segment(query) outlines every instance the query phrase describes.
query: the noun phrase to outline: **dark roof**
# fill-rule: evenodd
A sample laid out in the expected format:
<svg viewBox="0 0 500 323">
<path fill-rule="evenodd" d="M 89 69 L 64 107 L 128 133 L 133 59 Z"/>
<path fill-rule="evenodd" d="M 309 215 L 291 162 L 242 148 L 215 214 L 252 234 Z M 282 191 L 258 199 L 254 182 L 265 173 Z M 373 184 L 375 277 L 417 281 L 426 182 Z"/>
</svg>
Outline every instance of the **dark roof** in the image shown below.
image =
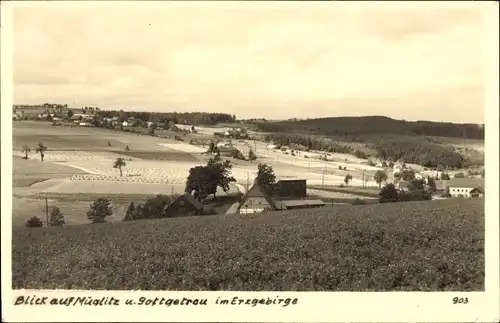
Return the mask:
<svg viewBox="0 0 500 323">
<path fill-rule="evenodd" d="M 191 204 L 198 210 L 202 210 L 203 209 L 203 205 L 195 198 L 190 194 L 189 193 L 185 193 L 181 195 L 167 207 L 167 209 L 171 206 L 175 204 L 175 202 L 181 198 L 183 198 Z"/>
<path fill-rule="evenodd" d="M 450 179 L 448 187 L 472 188 L 477 188 L 481 190 L 482 191 L 484 191 L 485 184 L 484 179 L 476 178 L 455 178 Z"/>
<path fill-rule="evenodd" d="M 304 205 L 314 206 L 319 205 L 317 206 L 321 206 L 326 204 L 322 201 L 320 200 L 282 200 L 284 201 L 280 201 L 287 207 L 300 206 Z"/>
<path fill-rule="evenodd" d="M 284 178 L 280 178 L 277 182 L 277 183 L 284 182 L 291 182 L 306 181 L 306 179 L 292 179 Z"/>
<path fill-rule="evenodd" d="M 436 185 L 436 190 L 445 190 L 447 186 L 448 188 L 450 180 L 436 180 L 434 181 Z"/>
</svg>

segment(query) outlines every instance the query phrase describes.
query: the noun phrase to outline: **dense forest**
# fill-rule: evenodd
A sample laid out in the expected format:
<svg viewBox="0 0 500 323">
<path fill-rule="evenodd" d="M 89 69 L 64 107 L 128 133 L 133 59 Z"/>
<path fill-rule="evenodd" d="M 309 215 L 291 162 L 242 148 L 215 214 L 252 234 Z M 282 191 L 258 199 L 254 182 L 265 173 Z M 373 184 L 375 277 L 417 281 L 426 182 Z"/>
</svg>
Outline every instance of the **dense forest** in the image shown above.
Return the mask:
<svg viewBox="0 0 500 323">
<path fill-rule="evenodd" d="M 397 120 L 382 116 L 368 116 L 364 117 L 337 117 L 273 122 L 259 121 L 251 122 L 264 132 L 287 132 L 312 133 L 331 136 L 354 136 L 370 134 L 375 135 L 387 134 L 390 135 L 415 135 L 430 136 L 453 137 L 473 139 L 484 139 L 484 125 L 470 124 L 460 124 L 439 122 L 421 121 L 409 122 L 411 121 Z"/>
<path fill-rule="evenodd" d="M 339 136 L 335 139 L 306 134 L 290 133 L 269 133 L 265 135 L 265 140 L 280 145 L 284 145 L 292 147 L 299 145 L 307 149 L 331 152 L 352 154 L 360 158 L 376 157 L 388 161 L 396 161 L 401 160 L 407 163 L 413 163 L 423 165 L 424 167 L 435 168 L 439 165 L 449 168 L 460 168 L 472 166 L 472 162 L 450 147 L 434 143 L 432 139 L 421 136 L 417 137 L 405 136 L 383 135 L 379 136 L 373 135 L 363 135 L 356 138 L 358 140 L 353 140 L 351 135 L 339 140 Z M 351 144 L 349 144 L 354 142 L 363 143 L 366 149 L 358 148 Z"/>
<path fill-rule="evenodd" d="M 260 130 L 268 133 L 265 139 L 280 145 L 291 145 L 296 144 L 304 146 L 308 149 L 342 153 L 349 153 L 361 158 L 374 157 L 390 161 L 402 160 L 407 163 L 421 164 L 425 167 L 435 168 L 439 165 L 450 168 L 460 168 L 472 166 L 473 162 L 459 153 L 454 148 L 442 144 L 431 136 L 476 139 L 484 139 L 484 125 L 468 124 L 459 124 L 423 121 L 411 122 L 380 116 L 370 116 L 366 117 L 343 117 L 282 121 L 276 122 L 254 121 L 250 123 Z M 353 143 L 362 144 L 365 149 L 358 148 Z"/>
<path fill-rule="evenodd" d="M 235 115 L 220 113 L 192 112 L 187 113 L 169 112 L 164 113 L 162 112 L 141 112 L 108 110 L 106 111 L 101 110 L 97 113 L 102 117 L 118 117 L 122 121 L 126 120 L 127 118 L 132 117 L 146 121 L 169 123 L 170 122 L 177 124 L 193 125 L 197 126 L 202 125 L 215 125 L 218 123 L 228 123 L 237 121 Z"/>
</svg>

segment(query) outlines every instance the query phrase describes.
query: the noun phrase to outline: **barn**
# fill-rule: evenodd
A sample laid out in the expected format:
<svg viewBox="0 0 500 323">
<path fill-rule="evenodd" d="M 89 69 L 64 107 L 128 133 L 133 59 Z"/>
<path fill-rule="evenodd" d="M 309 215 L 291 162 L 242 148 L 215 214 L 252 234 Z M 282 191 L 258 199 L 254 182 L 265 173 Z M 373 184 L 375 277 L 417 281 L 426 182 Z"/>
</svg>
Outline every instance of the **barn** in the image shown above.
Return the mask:
<svg viewBox="0 0 500 323">
<path fill-rule="evenodd" d="M 277 181 L 274 192 L 275 197 L 280 199 L 291 198 L 305 198 L 307 194 L 306 181 L 305 179 L 282 179 Z"/>
</svg>

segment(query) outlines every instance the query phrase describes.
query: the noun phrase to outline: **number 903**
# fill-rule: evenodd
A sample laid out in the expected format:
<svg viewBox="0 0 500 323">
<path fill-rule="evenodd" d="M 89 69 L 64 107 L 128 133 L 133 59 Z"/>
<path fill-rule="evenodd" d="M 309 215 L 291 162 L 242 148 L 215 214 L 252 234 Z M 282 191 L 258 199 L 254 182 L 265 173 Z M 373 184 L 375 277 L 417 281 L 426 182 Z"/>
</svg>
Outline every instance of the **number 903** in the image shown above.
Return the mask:
<svg viewBox="0 0 500 323">
<path fill-rule="evenodd" d="M 453 304 L 466 304 L 468 303 L 468 299 L 467 297 L 463 298 L 455 297 L 453 299 Z"/>
</svg>

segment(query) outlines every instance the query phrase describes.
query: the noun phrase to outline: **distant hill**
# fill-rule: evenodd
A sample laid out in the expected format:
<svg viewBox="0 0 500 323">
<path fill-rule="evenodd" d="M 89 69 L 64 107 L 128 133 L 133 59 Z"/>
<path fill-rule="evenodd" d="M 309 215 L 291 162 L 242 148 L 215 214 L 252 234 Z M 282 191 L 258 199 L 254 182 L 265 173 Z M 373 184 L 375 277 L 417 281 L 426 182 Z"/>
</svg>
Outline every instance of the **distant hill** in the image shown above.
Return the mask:
<svg viewBox="0 0 500 323">
<path fill-rule="evenodd" d="M 470 139 L 484 139 L 484 124 L 480 125 L 476 124 L 461 124 L 445 122 L 417 121 L 412 121 L 398 120 L 383 116 L 365 116 L 363 117 L 333 117 L 301 120 L 268 122 L 264 121 L 258 121 L 252 122 L 256 125 L 263 131 L 270 132 L 303 132 L 328 135 L 375 134 L 402 135 L 416 135 L 465 138 Z"/>
</svg>

